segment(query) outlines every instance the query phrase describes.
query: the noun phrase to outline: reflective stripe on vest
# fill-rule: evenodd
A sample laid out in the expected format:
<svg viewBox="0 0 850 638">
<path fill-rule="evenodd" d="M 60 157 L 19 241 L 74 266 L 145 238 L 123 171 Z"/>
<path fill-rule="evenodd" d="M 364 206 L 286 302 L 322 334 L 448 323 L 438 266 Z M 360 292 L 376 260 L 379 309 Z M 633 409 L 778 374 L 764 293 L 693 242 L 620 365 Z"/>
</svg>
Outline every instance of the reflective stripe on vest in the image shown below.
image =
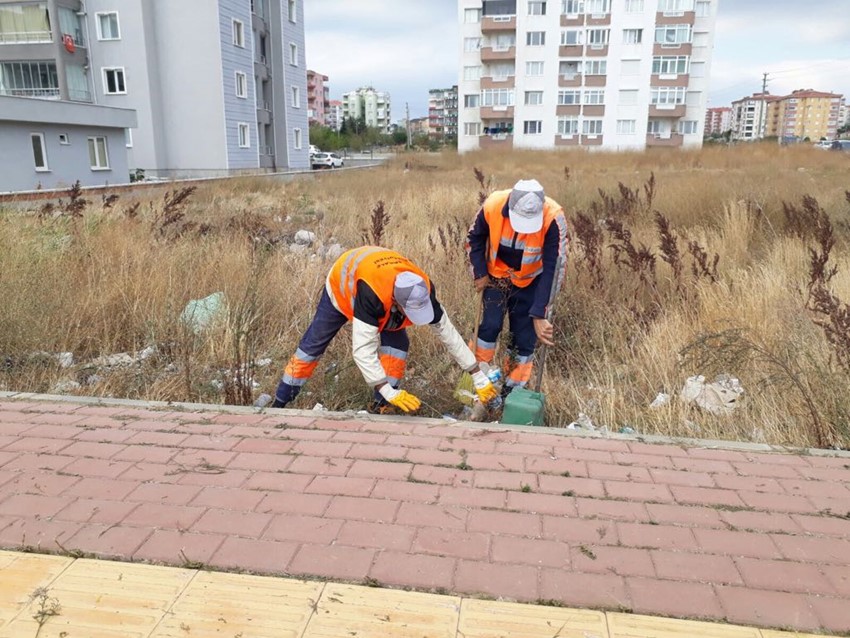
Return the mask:
<svg viewBox="0 0 850 638">
<path fill-rule="evenodd" d="M 487 265 L 489 274 L 495 278 L 510 278 L 511 282 L 518 287 L 527 287 L 543 270 L 543 247 L 548 229 L 553 222 L 561 226 L 561 208 L 550 197 L 545 199 L 543 215 L 543 225 L 540 231 L 530 234 L 515 233 L 508 219 L 501 214 L 510 196 L 511 190 L 496 191 L 488 197 L 483 206 L 484 215 L 490 229 L 488 261 Z M 498 246 L 522 250 L 521 269 L 513 270 L 498 257 Z"/>
</svg>

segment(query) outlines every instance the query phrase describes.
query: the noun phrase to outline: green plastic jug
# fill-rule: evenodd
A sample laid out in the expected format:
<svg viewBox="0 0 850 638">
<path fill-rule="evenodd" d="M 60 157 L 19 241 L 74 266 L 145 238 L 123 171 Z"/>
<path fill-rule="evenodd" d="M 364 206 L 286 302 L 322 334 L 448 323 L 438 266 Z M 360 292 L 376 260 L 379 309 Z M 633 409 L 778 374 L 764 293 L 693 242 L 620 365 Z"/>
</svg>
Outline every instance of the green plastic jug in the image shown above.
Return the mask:
<svg viewBox="0 0 850 638">
<path fill-rule="evenodd" d="M 510 392 L 505 400 L 501 421 L 502 424 L 523 425 L 543 426 L 545 413 L 545 396 L 541 393 L 528 390 L 524 388 L 517 388 Z"/>
</svg>

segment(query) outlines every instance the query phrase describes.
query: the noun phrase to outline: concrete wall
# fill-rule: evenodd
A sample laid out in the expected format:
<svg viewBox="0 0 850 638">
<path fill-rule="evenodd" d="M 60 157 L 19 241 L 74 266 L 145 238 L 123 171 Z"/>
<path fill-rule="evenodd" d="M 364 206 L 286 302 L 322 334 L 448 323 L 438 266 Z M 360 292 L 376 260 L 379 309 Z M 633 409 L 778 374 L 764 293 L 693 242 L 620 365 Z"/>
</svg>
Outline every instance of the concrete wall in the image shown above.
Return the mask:
<svg viewBox="0 0 850 638">
<path fill-rule="evenodd" d="M 79 180 L 83 186 L 111 184 L 121 184 L 129 182 L 129 173 L 123 128 L 115 128 L 5 121 L 0 123 L 0 147 L 3 151 L 0 155 L 0 191 L 31 190 L 41 188 L 65 188 Z M 106 136 L 110 169 L 93 171 L 90 167 L 87 137 L 92 136 Z M 31 137 L 31 133 L 43 133 L 45 142 L 48 171 L 40 172 L 35 171 Z M 69 144 L 65 145 L 59 143 L 59 134 L 68 135 Z"/>
<path fill-rule="evenodd" d="M 309 131 L 307 97 L 306 65 L 304 25 L 304 0 L 297 0 L 295 21 L 290 21 L 288 14 L 288 0 L 270 0 L 271 13 L 270 22 L 272 41 L 272 55 L 270 61 L 273 80 L 273 109 L 276 163 L 278 168 L 309 168 Z M 298 48 L 298 57 L 297 66 L 291 65 L 289 61 L 289 43 L 295 43 Z M 301 104 L 298 108 L 291 106 L 291 89 L 294 85 L 298 87 L 301 97 Z M 301 129 L 301 149 L 295 148 L 294 129 Z"/>
</svg>

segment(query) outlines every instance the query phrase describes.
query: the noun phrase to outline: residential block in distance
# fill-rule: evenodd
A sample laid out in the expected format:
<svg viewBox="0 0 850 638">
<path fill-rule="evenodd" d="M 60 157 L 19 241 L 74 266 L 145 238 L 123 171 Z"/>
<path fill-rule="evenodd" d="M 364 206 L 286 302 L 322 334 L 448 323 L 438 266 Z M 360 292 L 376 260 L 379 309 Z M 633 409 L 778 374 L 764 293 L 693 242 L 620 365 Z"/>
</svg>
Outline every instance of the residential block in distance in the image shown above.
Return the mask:
<svg viewBox="0 0 850 638">
<path fill-rule="evenodd" d="M 381 132 L 387 134 L 391 132 L 391 100 L 389 92 L 376 91 L 373 87 L 362 87 L 358 89 L 344 94 L 342 98 L 342 114 L 344 119 L 362 119 L 367 126 L 376 128 Z"/>
<path fill-rule="evenodd" d="M 832 140 L 836 138 L 838 130 L 843 124 L 841 114 L 845 101 L 843 95 L 809 89 L 794 90 L 790 95 L 779 96 L 768 104 L 768 122 L 765 132 L 766 136 L 776 136 L 781 143 L 794 143 L 808 140 L 814 142 L 824 139 Z"/>
<path fill-rule="evenodd" d="M 308 116 L 310 125 L 317 124 L 321 126 L 327 126 L 327 115 L 330 108 L 330 99 L 328 82 L 329 77 L 308 69 L 307 72 L 307 86 Z"/>
<path fill-rule="evenodd" d="M 732 129 L 732 109 L 729 107 L 712 107 L 714 108 L 707 108 L 704 133 L 705 136 L 716 135 L 720 135 Z"/>
<path fill-rule="evenodd" d="M 437 140 L 455 140 L 457 136 L 458 108 L 458 97 L 457 86 L 444 89 L 430 89 L 429 94 L 429 136 Z"/>
<path fill-rule="evenodd" d="M 657 146 L 676 147 L 702 146 L 708 85 L 718 0 L 459 0 L 460 44 L 458 147 L 461 152 L 484 148 L 534 148 L 587 147 L 592 149 L 625 150 Z"/>
<path fill-rule="evenodd" d="M 190 0 L 170 1 L 130 0 L 0 0 L 0 94 L 81 102 L 137 111 L 137 125 L 128 131 L 126 139 L 130 169 L 143 169 L 148 176 L 175 177 L 216 176 L 275 169 L 309 167 L 306 68 L 304 62 L 303 0 Z"/>
</svg>

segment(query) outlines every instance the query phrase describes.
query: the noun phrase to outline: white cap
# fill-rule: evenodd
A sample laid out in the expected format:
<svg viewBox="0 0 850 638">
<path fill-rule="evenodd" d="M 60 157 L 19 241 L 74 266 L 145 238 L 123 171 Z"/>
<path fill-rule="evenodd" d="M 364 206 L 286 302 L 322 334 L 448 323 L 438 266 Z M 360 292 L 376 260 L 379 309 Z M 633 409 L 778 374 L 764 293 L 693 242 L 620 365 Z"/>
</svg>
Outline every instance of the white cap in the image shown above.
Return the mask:
<svg viewBox="0 0 850 638">
<path fill-rule="evenodd" d="M 430 297 L 430 290 L 424 279 L 415 273 L 409 271 L 400 273 L 395 279 L 393 299 L 412 323 L 418 325 L 430 324 L 434 320 L 435 313 Z"/>
<path fill-rule="evenodd" d="M 535 180 L 520 180 L 514 187 L 509 198 L 509 216 L 511 224 L 516 232 L 527 234 L 539 232 L 543 225 L 543 208 L 545 197 L 542 185 Z"/>
</svg>

